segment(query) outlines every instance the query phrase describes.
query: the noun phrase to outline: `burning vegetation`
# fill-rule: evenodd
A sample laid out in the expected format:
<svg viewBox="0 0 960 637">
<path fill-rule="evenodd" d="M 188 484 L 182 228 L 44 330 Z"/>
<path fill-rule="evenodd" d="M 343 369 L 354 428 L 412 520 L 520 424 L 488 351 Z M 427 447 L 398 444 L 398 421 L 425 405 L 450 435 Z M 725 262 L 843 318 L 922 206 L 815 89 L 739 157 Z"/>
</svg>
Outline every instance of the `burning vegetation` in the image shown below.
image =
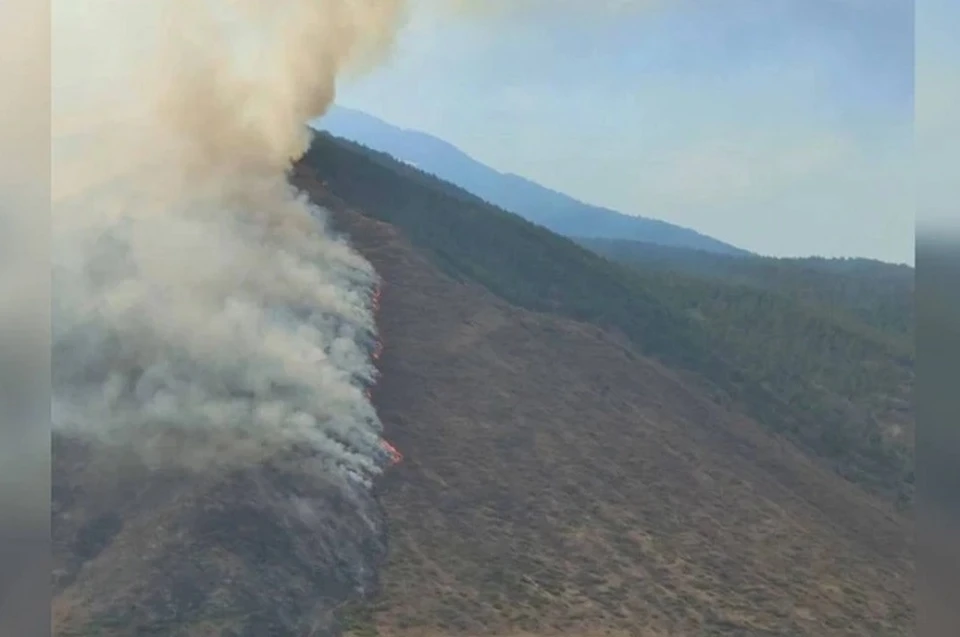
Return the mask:
<svg viewBox="0 0 960 637">
<path fill-rule="evenodd" d="M 388 457 L 389 466 L 394 466 L 402 461 L 403 456 L 398 449 L 385 439 L 381 439 L 381 447 Z M 382 288 L 379 283 L 375 288 L 372 298 L 372 306 L 375 320 L 379 315 L 382 293 Z M 370 356 L 376 365 L 382 355 L 384 348 L 382 337 L 377 336 Z M 368 399 L 372 401 L 373 397 L 374 384 L 366 389 L 366 395 Z M 379 378 L 379 369 L 377 375 Z"/>
</svg>

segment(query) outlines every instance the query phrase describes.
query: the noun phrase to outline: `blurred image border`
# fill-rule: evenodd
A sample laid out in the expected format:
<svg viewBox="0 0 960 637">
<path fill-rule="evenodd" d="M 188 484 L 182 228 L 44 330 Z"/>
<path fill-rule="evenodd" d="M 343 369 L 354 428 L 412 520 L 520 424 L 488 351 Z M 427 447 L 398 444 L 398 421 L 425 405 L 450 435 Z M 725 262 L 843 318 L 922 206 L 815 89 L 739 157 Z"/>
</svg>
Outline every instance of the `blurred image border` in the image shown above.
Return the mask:
<svg viewBox="0 0 960 637">
<path fill-rule="evenodd" d="M 50 50 L 51 9 L 49 0 L 1 0 L 0 7 L 0 75 L 3 88 L 0 100 L 0 296 L 0 481 L 0 635 L 35 637 L 50 634 L 51 561 L 50 554 L 50 286 L 49 233 L 50 229 L 50 107 L 51 103 Z"/>
<path fill-rule="evenodd" d="M 946 0 L 919 0 L 915 5 L 915 101 L 917 236 L 916 252 L 917 386 L 915 399 L 917 419 L 916 461 L 918 552 L 918 634 L 935 637 L 960 634 L 960 426 L 960 264 L 960 136 L 960 122 L 955 114 L 960 111 L 960 46 L 952 35 L 960 28 L 960 9 Z"/>
</svg>

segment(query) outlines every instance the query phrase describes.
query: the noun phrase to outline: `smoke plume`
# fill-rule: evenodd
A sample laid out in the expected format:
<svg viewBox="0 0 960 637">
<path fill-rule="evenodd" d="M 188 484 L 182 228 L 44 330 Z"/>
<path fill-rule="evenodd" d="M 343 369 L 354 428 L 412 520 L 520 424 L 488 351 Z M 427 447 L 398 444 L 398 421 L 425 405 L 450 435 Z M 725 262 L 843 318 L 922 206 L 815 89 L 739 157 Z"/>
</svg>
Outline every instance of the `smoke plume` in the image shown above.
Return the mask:
<svg viewBox="0 0 960 637">
<path fill-rule="evenodd" d="M 370 265 L 329 229 L 324 215 L 288 186 L 285 170 L 307 147 L 306 121 L 323 113 L 333 99 L 335 79 L 342 71 L 361 69 L 386 52 L 402 17 L 400 0 L 55 0 L 53 7 L 53 411 L 54 426 L 62 433 L 130 447 L 152 462 L 179 462 L 198 469 L 252 462 L 289 449 L 301 449 L 366 480 L 379 470 L 381 424 L 364 391 L 376 373 L 369 356 L 376 337 L 371 301 L 378 278 Z"/>
</svg>

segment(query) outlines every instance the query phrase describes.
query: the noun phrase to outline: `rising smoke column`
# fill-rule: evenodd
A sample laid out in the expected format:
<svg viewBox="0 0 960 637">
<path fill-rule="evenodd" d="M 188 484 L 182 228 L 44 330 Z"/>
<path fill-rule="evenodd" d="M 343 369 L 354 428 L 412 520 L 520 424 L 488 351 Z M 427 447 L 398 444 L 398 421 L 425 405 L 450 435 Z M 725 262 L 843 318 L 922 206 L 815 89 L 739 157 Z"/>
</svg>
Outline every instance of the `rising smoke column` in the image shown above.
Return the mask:
<svg viewBox="0 0 960 637">
<path fill-rule="evenodd" d="M 375 378 L 368 345 L 377 341 L 371 305 L 378 278 L 369 263 L 328 230 L 324 215 L 288 186 L 285 170 L 307 147 L 306 121 L 324 112 L 332 100 L 336 75 L 384 53 L 401 17 L 399 0 L 54 0 L 53 211 L 53 420 L 59 432 L 129 446 L 149 460 L 206 468 L 254 462 L 287 449 L 309 450 L 328 464 L 367 478 L 379 470 L 381 424 L 363 388 Z"/>
</svg>

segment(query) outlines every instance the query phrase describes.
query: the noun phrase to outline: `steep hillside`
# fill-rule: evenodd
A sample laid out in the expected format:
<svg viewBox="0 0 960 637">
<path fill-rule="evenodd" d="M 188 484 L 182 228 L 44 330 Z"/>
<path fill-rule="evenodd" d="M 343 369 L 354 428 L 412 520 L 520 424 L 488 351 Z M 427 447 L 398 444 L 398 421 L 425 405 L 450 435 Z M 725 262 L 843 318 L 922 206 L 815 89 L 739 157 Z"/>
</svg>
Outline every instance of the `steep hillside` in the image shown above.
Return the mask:
<svg viewBox="0 0 960 637">
<path fill-rule="evenodd" d="M 816 453 L 800 449 L 743 413 L 724 391 L 756 409 L 774 394 L 744 377 L 743 362 L 727 360 L 712 331 L 664 300 L 660 279 L 647 279 L 428 176 L 348 144 L 322 138 L 293 175 L 295 184 L 334 211 L 334 220 L 385 279 L 379 321 L 385 347 L 373 396 L 390 438 L 406 457 L 380 480 L 374 493 L 344 486 L 296 451 L 240 471 L 156 470 L 123 451 L 83 445 L 57 435 L 53 442 L 53 633 L 58 636 L 278 637 L 292 635 L 367 637 L 694 635 L 902 636 L 911 633 L 914 618 L 912 522 L 888 503 L 843 480 Z M 181 444 L 174 438 L 159 438 L 159 446 Z"/>
<path fill-rule="evenodd" d="M 914 332 L 914 269 L 908 266 L 863 259 L 788 258 L 771 258 L 755 256 L 736 258 L 700 251 L 625 240 L 578 238 L 577 242 L 604 256 L 644 270 L 678 272 L 779 293 L 789 298 L 820 310 L 839 315 L 848 320 L 856 320 L 886 333 L 908 348 L 912 348 Z"/>
<path fill-rule="evenodd" d="M 478 283 L 509 302 L 534 311 L 550 312 L 624 334 L 641 352 L 696 377 L 717 402 L 734 402 L 768 427 L 800 443 L 815 458 L 857 482 L 906 504 L 912 498 L 912 357 L 876 335 L 798 308 L 791 300 L 743 287 L 718 286 L 690 277 L 643 274 L 600 257 L 563 238 L 483 202 L 461 190 L 391 158 L 348 142 L 321 134 L 301 167 L 313 169 L 326 184 L 326 204 L 344 200 L 374 217 L 395 224 L 449 276 Z"/>
<path fill-rule="evenodd" d="M 381 327 L 386 347 L 375 399 L 390 435 L 407 459 L 383 481 L 382 499 L 390 531 L 390 556 L 382 575 L 383 591 L 371 604 L 351 607 L 352 636 L 548 635 L 905 635 L 912 625 L 912 567 L 909 523 L 748 420 L 716 406 L 695 386 L 651 360 L 639 356 L 629 341 L 593 326 L 512 306 L 479 285 L 450 277 L 407 241 L 398 228 L 346 210 L 340 203 L 337 221 L 385 278 Z M 334 201 L 304 170 L 296 180 L 318 200 Z"/>
<path fill-rule="evenodd" d="M 313 123 L 318 128 L 389 154 L 422 170 L 457 185 L 484 200 L 566 236 L 605 237 L 640 240 L 657 244 L 699 249 L 721 254 L 747 254 L 747 252 L 692 230 L 654 219 L 633 216 L 583 202 L 514 174 L 500 172 L 472 158 L 449 143 L 427 134 L 396 127 L 365 113 L 336 106 L 323 118 Z"/>
</svg>

